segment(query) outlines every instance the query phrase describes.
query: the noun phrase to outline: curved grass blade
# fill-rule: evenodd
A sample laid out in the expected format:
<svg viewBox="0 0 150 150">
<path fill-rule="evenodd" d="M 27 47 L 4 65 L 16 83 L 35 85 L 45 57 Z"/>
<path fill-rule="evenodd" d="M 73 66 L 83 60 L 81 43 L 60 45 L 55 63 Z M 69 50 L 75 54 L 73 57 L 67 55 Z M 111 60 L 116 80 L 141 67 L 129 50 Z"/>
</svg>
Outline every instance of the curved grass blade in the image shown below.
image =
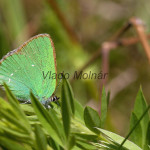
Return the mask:
<svg viewBox="0 0 150 150">
<path fill-rule="evenodd" d="M 19 105 L 18 100 L 17 100 L 9 89 L 7 85 L 4 83 L 4 85 L 8 99 L 8 101 L 15 111 L 14 112 L 18 117 L 22 123 L 26 126 L 26 130 L 27 130 L 29 134 L 31 131 L 31 127 L 28 121 L 28 119 L 27 119 L 25 114 L 21 109 Z"/>
<path fill-rule="evenodd" d="M 19 130 L 23 132 L 29 133 L 27 128 L 26 127 L 22 122 L 17 119 L 19 118 L 16 119 L 14 115 L 12 115 L 9 113 L 3 110 L 0 110 L 0 115 L 4 116 L 2 117 L 4 118 L 9 122 L 12 124 L 13 124 L 17 127 L 18 127 Z"/>
<path fill-rule="evenodd" d="M 96 148 L 92 143 L 85 141 L 77 141 L 76 144 L 81 150 L 96 150 Z"/>
<path fill-rule="evenodd" d="M 74 115 L 75 111 L 75 109 L 74 98 L 72 89 L 67 79 L 66 80 L 64 76 L 63 80 L 62 89 L 64 89 L 66 96 L 66 98 L 67 102 L 71 109 L 72 114 Z"/>
<path fill-rule="evenodd" d="M 58 144 L 51 138 L 49 136 L 48 140 L 48 144 L 54 149 L 52 150 L 60 150 L 60 148 Z"/>
<path fill-rule="evenodd" d="M 70 130 L 71 114 L 72 112 L 74 115 L 74 102 L 71 90 L 69 85 L 66 79 L 63 79 L 62 89 L 61 91 L 62 105 L 61 103 L 62 116 L 64 131 L 67 139 L 69 138 Z"/>
<path fill-rule="evenodd" d="M 125 138 L 122 137 L 112 132 L 102 129 L 98 128 L 99 131 L 100 129 L 100 132 L 104 134 L 105 136 L 106 134 L 106 137 L 110 138 L 107 140 L 111 140 L 111 142 L 112 142 L 118 147 L 117 150 L 120 150 L 118 149 L 120 145 Z M 124 147 L 122 148 L 126 148 L 130 150 L 143 150 L 141 148 L 132 142 L 128 140 L 127 139 L 125 144 L 124 142 Z"/>
<path fill-rule="evenodd" d="M 31 97 L 32 105 L 35 111 L 38 118 L 42 125 L 49 134 L 57 143 L 63 147 L 64 146 L 63 141 L 64 135 L 60 133 L 62 133 L 61 128 L 57 127 L 62 124 L 59 121 L 59 120 L 55 114 L 53 110 L 52 112 L 52 109 L 50 114 L 42 105 L 35 97 L 31 92 Z M 55 115 L 55 119 L 54 117 Z"/>
<path fill-rule="evenodd" d="M 24 148 L 24 146 L 14 141 L 4 137 L 0 137 L 0 146 L 1 146 L 9 150 L 26 150 L 28 149 Z"/>
</svg>

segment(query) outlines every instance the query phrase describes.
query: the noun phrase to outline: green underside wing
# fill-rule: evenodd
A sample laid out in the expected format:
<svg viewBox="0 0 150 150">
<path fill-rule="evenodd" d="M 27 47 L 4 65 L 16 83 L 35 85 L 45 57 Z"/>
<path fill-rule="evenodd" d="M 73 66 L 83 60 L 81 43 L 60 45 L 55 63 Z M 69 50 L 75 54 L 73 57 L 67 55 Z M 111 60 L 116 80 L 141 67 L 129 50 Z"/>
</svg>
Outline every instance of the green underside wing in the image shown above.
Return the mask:
<svg viewBox="0 0 150 150">
<path fill-rule="evenodd" d="M 48 34 L 42 34 L 35 36 L 30 39 L 17 49 L 14 50 L 10 52 L 5 56 L 4 56 L 0 62 L 0 83 L 2 86 L 4 82 L 8 85 L 10 89 L 18 99 L 26 101 L 30 99 L 30 89 L 36 97 L 41 101 L 46 100 L 50 98 L 54 92 L 56 87 L 56 79 L 49 79 L 48 77 L 44 78 L 43 73 L 47 74 L 50 70 L 52 74 L 53 73 L 56 73 L 56 62 L 55 51 L 52 40 Z"/>
</svg>

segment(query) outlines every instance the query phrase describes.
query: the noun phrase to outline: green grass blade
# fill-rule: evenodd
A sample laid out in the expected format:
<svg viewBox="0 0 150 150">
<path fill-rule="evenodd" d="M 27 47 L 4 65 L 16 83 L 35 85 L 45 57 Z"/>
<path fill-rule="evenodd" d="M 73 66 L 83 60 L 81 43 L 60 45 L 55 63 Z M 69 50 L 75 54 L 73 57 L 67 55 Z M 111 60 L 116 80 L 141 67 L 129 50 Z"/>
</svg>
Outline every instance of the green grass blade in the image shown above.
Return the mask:
<svg viewBox="0 0 150 150">
<path fill-rule="evenodd" d="M 117 146 L 118 144 L 118 149 L 119 147 L 122 142 L 122 140 L 123 142 L 125 138 L 122 137 L 112 132 L 102 129 L 99 128 L 98 130 L 101 130 L 99 131 L 113 140 L 112 142 L 114 143 L 118 143 Z M 123 148 L 126 148 L 130 150 L 143 150 L 141 148 L 132 142 L 128 140 L 127 139 L 123 146 L 125 147 Z"/>
<path fill-rule="evenodd" d="M 73 92 L 71 87 L 70 84 L 67 79 L 63 78 L 62 90 L 63 89 L 64 90 L 66 97 L 67 102 L 71 110 L 71 112 L 74 116 L 75 111 L 75 107 L 74 100 Z"/>
<path fill-rule="evenodd" d="M 63 83 L 61 92 L 62 104 L 61 103 L 62 116 L 64 131 L 67 139 L 69 138 L 70 130 L 71 114 L 71 110 L 70 99 L 71 99 L 69 94 L 68 87 L 66 80 L 67 79 L 63 79 Z"/>
<path fill-rule="evenodd" d="M 139 119 L 145 111 L 147 108 L 147 104 L 145 99 L 143 95 L 143 94 L 141 87 L 137 95 L 134 107 L 134 111 L 133 111 L 137 117 Z M 143 136 L 142 145 L 144 147 L 146 140 L 146 134 L 149 121 L 149 116 L 148 112 L 147 112 L 144 117 L 141 121 L 142 132 Z"/>
<path fill-rule="evenodd" d="M 66 91 L 65 92 L 67 93 L 69 100 L 72 112 L 73 116 L 75 113 L 75 107 L 74 104 L 75 106 L 74 101 L 74 97 L 72 89 L 70 83 L 69 84 L 68 80 L 64 79 L 66 83 Z"/>
<path fill-rule="evenodd" d="M 33 125 L 35 126 L 35 132 L 36 140 L 37 150 L 47 150 L 47 142 L 46 137 L 43 131 L 39 125 L 37 124 Z"/>
<path fill-rule="evenodd" d="M 117 149 L 120 150 L 121 150 L 121 148 L 126 141 L 135 129 L 138 125 L 140 122 L 145 116 L 148 112 L 150 108 L 150 104 L 142 115 L 134 126 L 131 130 L 126 137 L 122 142 L 120 145 L 121 146 Z M 144 144 L 144 146 L 145 146 L 145 145 Z"/>
<path fill-rule="evenodd" d="M 9 90 L 8 86 L 4 83 L 4 85 L 7 97 L 8 97 L 8 101 L 13 108 L 13 110 L 16 110 L 14 112 L 18 117 L 22 123 L 26 126 L 26 128 L 30 134 L 31 130 L 31 127 L 25 114 L 20 107 L 18 101 L 14 96 L 10 90 Z"/>
<path fill-rule="evenodd" d="M 3 110 L 0 110 L 0 113 L 3 117 L 4 118 L 9 122 L 17 127 L 24 132 L 29 133 L 28 130 L 24 124 L 17 119 L 16 120 L 15 116 L 10 115 L 9 113 Z"/>
<path fill-rule="evenodd" d="M 150 149 L 150 121 L 148 127 L 147 132 L 146 141 L 146 145 L 148 145 Z"/>
<path fill-rule="evenodd" d="M 68 150 L 70 150 L 74 147 L 76 143 L 75 136 L 70 136 L 68 144 Z"/>
<path fill-rule="evenodd" d="M 0 146 L 1 146 L 9 150 L 26 150 L 28 149 L 24 148 L 24 146 L 14 141 L 4 137 L 0 137 Z"/>
<path fill-rule="evenodd" d="M 142 147 L 142 133 L 141 124 L 139 123 L 133 132 L 130 137 L 131 142 L 132 141 L 139 146 Z M 134 127 L 138 120 L 138 119 L 135 114 L 134 111 L 131 116 L 130 125 L 130 130 Z"/>
<path fill-rule="evenodd" d="M 53 149 L 54 150 L 60 150 L 60 148 L 58 144 L 51 138 L 48 138 L 48 143 Z"/>
<path fill-rule="evenodd" d="M 81 150 L 96 150 L 96 147 L 89 142 L 85 141 L 77 141 L 76 144 Z"/>
<path fill-rule="evenodd" d="M 64 136 L 60 135 L 59 129 L 57 125 L 57 122 L 55 122 L 54 118 L 51 116 L 55 115 L 52 110 L 51 115 L 42 105 L 35 97 L 31 92 L 31 97 L 32 105 L 35 111 L 38 118 L 42 125 L 49 134 L 57 143 L 63 147 L 63 143 L 61 139 L 62 139 L 62 137 Z"/>
<path fill-rule="evenodd" d="M 84 111 L 84 109 L 82 105 L 76 100 L 74 101 L 75 105 L 75 109 L 76 107 L 75 112 L 75 116 L 82 121 L 84 121 L 83 115 Z"/>
</svg>

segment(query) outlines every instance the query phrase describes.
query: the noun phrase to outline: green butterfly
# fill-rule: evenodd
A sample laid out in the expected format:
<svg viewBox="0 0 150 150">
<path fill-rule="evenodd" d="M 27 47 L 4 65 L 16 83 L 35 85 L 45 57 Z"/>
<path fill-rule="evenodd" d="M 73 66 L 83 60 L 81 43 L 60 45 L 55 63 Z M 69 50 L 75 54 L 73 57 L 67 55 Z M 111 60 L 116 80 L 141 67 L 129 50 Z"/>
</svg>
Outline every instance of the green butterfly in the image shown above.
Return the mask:
<svg viewBox="0 0 150 150">
<path fill-rule="evenodd" d="M 30 90 L 31 90 L 33 94 L 37 97 L 42 104 L 47 105 L 49 102 L 58 100 L 58 99 L 54 94 L 56 87 L 57 82 L 57 78 L 53 79 L 45 78 L 43 78 L 43 72 L 46 72 L 51 71 L 51 73 L 57 73 L 56 64 L 56 57 L 54 45 L 52 40 L 48 34 L 40 34 L 33 37 L 26 42 L 18 48 L 10 52 L 6 55 L 0 60 L 0 82 L 1 86 L 5 82 L 16 97 L 21 101 L 26 103 L 30 103 Z"/>
</svg>

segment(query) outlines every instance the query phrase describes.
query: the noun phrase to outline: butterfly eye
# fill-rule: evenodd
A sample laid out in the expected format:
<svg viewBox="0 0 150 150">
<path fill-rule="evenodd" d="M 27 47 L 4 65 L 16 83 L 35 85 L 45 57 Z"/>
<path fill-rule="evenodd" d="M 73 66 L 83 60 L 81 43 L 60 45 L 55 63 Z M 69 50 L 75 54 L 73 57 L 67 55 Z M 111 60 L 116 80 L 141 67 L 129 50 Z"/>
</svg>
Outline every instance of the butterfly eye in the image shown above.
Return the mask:
<svg viewBox="0 0 150 150">
<path fill-rule="evenodd" d="M 56 97 L 53 97 L 53 101 L 56 101 Z"/>
</svg>

